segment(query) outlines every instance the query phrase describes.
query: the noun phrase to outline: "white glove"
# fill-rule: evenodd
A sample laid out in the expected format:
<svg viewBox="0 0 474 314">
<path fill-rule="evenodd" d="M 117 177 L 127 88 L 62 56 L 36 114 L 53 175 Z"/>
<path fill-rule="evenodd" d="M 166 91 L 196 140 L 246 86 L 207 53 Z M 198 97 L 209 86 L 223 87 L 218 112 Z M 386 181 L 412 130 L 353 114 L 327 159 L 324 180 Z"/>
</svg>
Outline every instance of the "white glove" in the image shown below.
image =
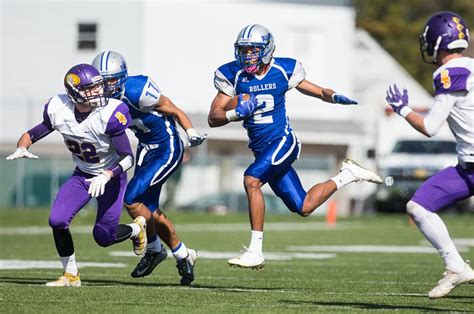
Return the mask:
<svg viewBox="0 0 474 314">
<path fill-rule="evenodd" d="M 197 133 L 195 129 L 191 128 L 190 128 L 186 130 L 188 137 L 189 146 L 192 147 L 193 147 L 197 146 L 201 144 L 205 141 L 207 137 L 207 133 L 204 133 L 202 136 Z"/>
<path fill-rule="evenodd" d="M 102 173 L 92 178 L 87 179 L 84 181 L 89 182 L 91 182 L 89 187 L 88 192 L 92 197 L 98 197 L 104 194 L 105 189 L 105 185 L 110 181 L 111 177 L 111 176 L 108 172 L 104 171 Z"/>
<path fill-rule="evenodd" d="M 29 152 L 27 148 L 25 147 L 18 147 L 15 152 L 7 157 L 6 156 L 6 160 L 12 160 L 20 158 L 25 158 L 38 159 L 39 157 Z"/>
</svg>

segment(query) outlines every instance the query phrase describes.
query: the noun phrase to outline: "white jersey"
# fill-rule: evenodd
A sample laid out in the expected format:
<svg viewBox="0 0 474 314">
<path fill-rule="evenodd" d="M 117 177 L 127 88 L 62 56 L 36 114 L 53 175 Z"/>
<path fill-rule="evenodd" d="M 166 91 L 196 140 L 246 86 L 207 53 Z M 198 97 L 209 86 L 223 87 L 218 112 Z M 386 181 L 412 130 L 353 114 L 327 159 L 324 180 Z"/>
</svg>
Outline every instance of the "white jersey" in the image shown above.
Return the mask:
<svg viewBox="0 0 474 314">
<path fill-rule="evenodd" d="M 439 129 L 444 121 L 447 121 L 450 128 L 456 139 L 458 156 L 459 160 L 465 162 L 474 162 L 474 59 L 466 57 L 452 59 L 440 67 L 434 72 L 433 76 L 435 92 L 435 103 L 426 117 L 424 122 L 426 130 L 430 135 L 434 135 Z"/>
<path fill-rule="evenodd" d="M 81 171 L 91 174 L 96 175 L 111 167 L 117 162 L 119 158 L 111 139 L 111 135 L 118 134 L 126 129 L 129 123 L 130 117 L 128 112 L 128 108 L 122 101 L 114 99 L 109 99 L 107 106 L 95 108 L 83 122 L 77 123 L 75 115 L 75 103 L 65 94 L 61 94 L 52 98 L 45 108 L 45 112 L 49 118 L 52 128 L 60 132 L 64 139 L 65 146 L 72 152 L 73 161 Z"/>
</svg>

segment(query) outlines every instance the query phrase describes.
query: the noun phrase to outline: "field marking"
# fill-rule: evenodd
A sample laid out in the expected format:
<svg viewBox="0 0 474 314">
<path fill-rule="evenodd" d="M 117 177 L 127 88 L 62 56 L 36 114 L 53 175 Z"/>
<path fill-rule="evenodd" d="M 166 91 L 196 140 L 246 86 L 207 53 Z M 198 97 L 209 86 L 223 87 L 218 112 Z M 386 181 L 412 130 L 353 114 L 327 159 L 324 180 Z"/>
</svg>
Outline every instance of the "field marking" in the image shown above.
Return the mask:
<svg viewBox="0 0 474 314">
<path fill-rule="evenodd" d="M 280 260 L 278 261 L 297 259 L 331 259 L 336 257 L 336 254 L 322 253 L 292 253 L 264 252 L 265 259 L 270 260 Z M 198 258 L 207 259 L 229 259 L 239 255 L 239 252 L 217 252 L 197 250 Z M 134 253 L 130 251 L 113 251 L 108 254 L 114 257 L 137 257 Z M 167 255 L 171 256 L 171 252 L 169 250 Z"/>
<path fill-rule="evenodd" d="M 0 262 L 0 270 L 13 269 L 62 269 L 63 267 L 61 262 L 57 261 L 47 261 L 25 260 L 5 260 L 1 259 Z M 87 262 L 78 262 L 77 265 L 79 268 L 90 267 L 113 268 L 122 268 L 127 266 L 123 263 L 109 263 Z"/>
<path fill-rule="evenodd" d="M 329 226 L 322 222 L 312 222 L 290 223 L 280 222 L 282 223 L 265 223 L 265 231 L 319 231 L 324 230 L 328 231 L 346 229 L 352 229 L 359 228 L 361 224 L 355 223 L 339 223 L 335 226 Z M 175 227 L 178 232 L 232 232 L 249 231 L 250 229 L 249 223 L 226 223 L 214 224 L 176 224 Z M 26 227 L 0 227 L 0 235 L 31 235 L 52 234 L 51 227 L 47 226 L 30 226 Z M 92 225 L 85 225 L 83 226 L 72 226 L 70 230 L 76 234 L 92 233 L 93 227 Z"/>
<path fill-rule="evenodd" d="M 288 250 L 292 251 L 317 252 L 349 253 L 410 253 L 433 254 L 439 254 L 433 247 L 429 246 L 410 246 L 388 245 L 312 245 L 310 246 L 289 246 Z M 461 247 L 461 246 L 457 248 L 459 252 L 465 252 L 469 250 L 467 247 Z"/>
</svg>

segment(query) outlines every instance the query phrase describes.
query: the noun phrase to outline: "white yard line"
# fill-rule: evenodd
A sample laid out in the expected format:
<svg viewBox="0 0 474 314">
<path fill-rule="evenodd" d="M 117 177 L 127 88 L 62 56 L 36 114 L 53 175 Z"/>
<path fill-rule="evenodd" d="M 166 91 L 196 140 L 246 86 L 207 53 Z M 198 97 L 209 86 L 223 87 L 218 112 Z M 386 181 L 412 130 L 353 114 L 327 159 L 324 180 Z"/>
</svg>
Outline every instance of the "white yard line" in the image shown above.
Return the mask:
<svg viewBox="0 0 474 314">
<path fill-rule="evenodd" d="M 333 254 L 305 253 L 290 253 L 264 252 L 265 259 L 270 260 L 279 260 L 306 259 L 328 259 L 335 258 L 337 254 Z M 197 250 L 198 258 L 201 259 L 229 259 L 235 257 L 241 253 L 235 252 L 217 252 Z M 113 251 L 109 253 L 110 256 L 119 257 L 137 257 L 134 253 L 130 251 Z M 168 251 L 168 255 L 171 256 L 171 252 Z"/>
<path fill-rule="evenodd" d="M 353 223 L 339 223 L 334 226 L 329 226 L 322 222 L 310 222 L 292 223 L 283 222 L 279 223 L 265 223 L 265 231 L 304 231 L 337 230 L 355 228 L 359 228 L 361 224 Z M 250 227 L 248 223 L 222 223 L 214 224 L 179 224 L 175 225 L 177 232 L 238 232 L 240 231 L 245 232 L 250 230 Z M 52 232 L 50 226 L 31 226 L 27 227 L 0 227 L 0 235 L 32 235 L 51 234 Z M 71 226 L 71 232 L 78 234 L 81 233 L 92 233 L 93 225 L 86 225 L 84 226 Z"/>
<path fill-rule="evenodd" d="M 46 261 L 24 260 L 0 260 L 0 270 L 11 269 L 62 269 L 63 267 L 60 261 Z M 115 268 L 122 268 L 127 266 L 123 263 L 108 263 L 86 262 L 78 262 L 77 265 L 79 268 L 90 267 Z"/>
<path fill-rule="evenodd" d="M 345 253 L 412 253 L 433 254 L 438 253 L 433 247 L 429 246 L 410 246 L 388 245 L 314 245 L 310 246 L 289 246 L 288 250 L 292 251 L 315 252 L 322 252 Z M 465 252 L 469 250 L 467 247 L 458 246 L 458 251 Z"/>
</svg>

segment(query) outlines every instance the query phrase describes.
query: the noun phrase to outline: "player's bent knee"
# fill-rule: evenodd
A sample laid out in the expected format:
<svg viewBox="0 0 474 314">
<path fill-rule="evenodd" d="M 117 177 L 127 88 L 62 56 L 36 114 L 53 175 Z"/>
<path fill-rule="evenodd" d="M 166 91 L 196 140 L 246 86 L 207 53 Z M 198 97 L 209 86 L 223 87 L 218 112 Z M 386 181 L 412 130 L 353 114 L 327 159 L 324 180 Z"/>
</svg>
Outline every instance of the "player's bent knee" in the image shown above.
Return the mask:
<svg viewBox="0 0 474 314">
<path fill-rule="evenodd" d="M 68 222 L 61 218 L 62 217 L 58 217 L 51 215 L 49 217 L 49 225 L 54 229 L 66 229 L 68 226 Z"/>
<path fill-rule="evenodd" d="M 94 239 L 99 246 L 104 247 L 110 246 L 114 241 L 114 234 L 112 234 L 111 230 L 107 228 L 103 228 L 103 227 L 99 225 L 95 225 L 93 229 L 93 235 Z"/>
<path fill-rule="evenodd" d="M 249 176 L 245 176 L 244 179 L 244 186 L 246 190 L 256 189 L 260 189 L 261 183 L 261 181 L 257 178 Z"/>
<path fill-rule="evenodd" d="M 410 217 L 414 218 L 415 219 L 419 217 L 422 217 L 428 214 L 430 212 L 425 209 L 425 208 L 418 204 L 410 200 L 406 205 L 406 211 Z"/>
</svg>

